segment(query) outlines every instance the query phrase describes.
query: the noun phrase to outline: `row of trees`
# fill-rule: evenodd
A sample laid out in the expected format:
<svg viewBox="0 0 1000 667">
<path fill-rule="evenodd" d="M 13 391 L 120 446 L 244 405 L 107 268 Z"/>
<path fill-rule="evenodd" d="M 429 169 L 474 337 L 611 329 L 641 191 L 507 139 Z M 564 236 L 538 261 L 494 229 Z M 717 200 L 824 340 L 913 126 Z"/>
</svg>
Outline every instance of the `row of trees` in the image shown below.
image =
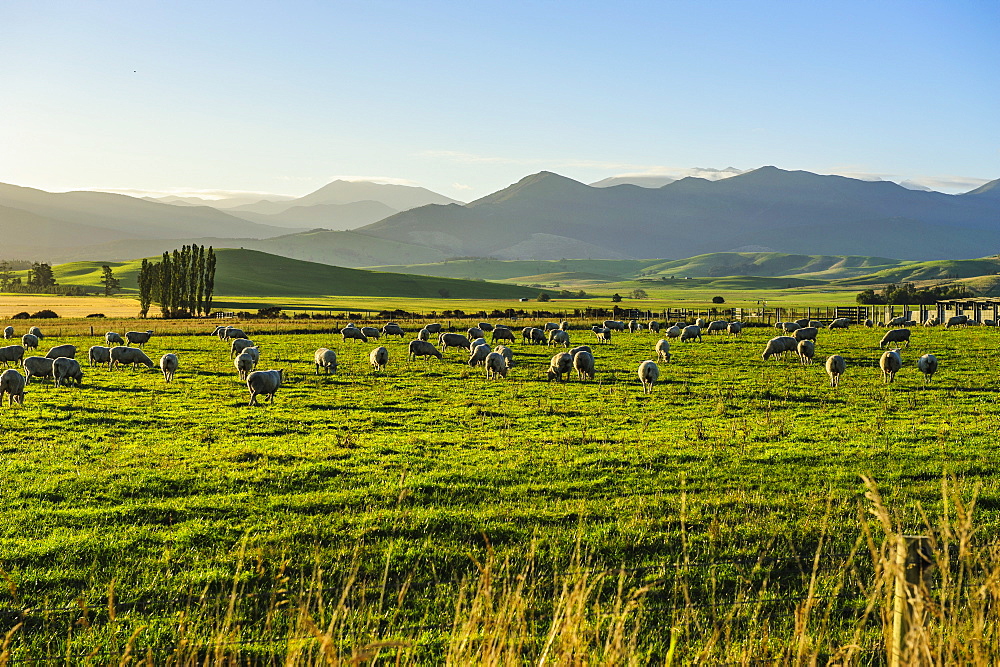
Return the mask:
<svg viewBox="0 0 1000 667">
<path fill-rule="evenodd" d="M 151 262 L 144 259 L 138 277 L 140 316 L 145 318 L 153 302 L 158 305 L 164 318 L 181 318 L 207 314 L 211 311 L 215 282 L 216 256 L 212 248 L 195 244 L 170 252 L 164 252 L 160 262 Z"/>
<path fill-rule="evenodd" d="M 975 297 L 974 293 L 964 285 L 944 285 L 917 289 L 913 283 L 904 283 L 899 285 L 895 284 L 886 285 L 880 293 L 872 289 L 868 289 L 859 293 L 856 298 L 857 303 L 863 305 L 924 305 L 934 304 L 937 300 L 968 298 Z"/>
</svg>

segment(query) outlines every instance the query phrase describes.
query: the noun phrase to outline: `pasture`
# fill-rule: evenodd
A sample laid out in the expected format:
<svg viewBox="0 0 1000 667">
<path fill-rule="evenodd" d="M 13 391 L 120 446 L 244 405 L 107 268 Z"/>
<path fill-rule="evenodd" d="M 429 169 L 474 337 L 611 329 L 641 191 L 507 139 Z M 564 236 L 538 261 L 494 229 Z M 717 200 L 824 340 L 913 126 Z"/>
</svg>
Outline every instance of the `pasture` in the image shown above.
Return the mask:
<svg viewBox="0 0 1000 667">
<path fill-rule="evenodd" d="M 516 662 L 589 656 L 595 662 L 687 660 L 744 661 L 762 656 L 778 664 L 800 655 L 827 659 L 851 650 L 855 662 L 879 662 L 884 651 L 877 555 L 885 538 L 860 475 L 874 478 L 899 530 L 922 533 L 955 519 L 954 501 L 976 497 L 974 552 L 995 545 L 1000 518 L 1000 460 L 997 455 L 1000 331 L 979 327 L 957 330 L 915 328 L 896 383 L 883 385 L 877 363 L 881 330 L 820 331 L 815 364 L 759 358 L 774 329 L 751 328 L 738 337 L 706 335 L 702 343 L 671 342 L 672 357 L 651 395 L 644 395 L 635 368 L 652 353 L 659 335 L 618 333 L 604 346 L 577 320 L 571 343 L 591 345 L 598 365 L 596 382 L 545 383 L 551 348 L 514 343 L 515 365 L 507 380 L 487 381 L 463 351 L 448 350 L 443 361 L 406 361 L 407 337 L 361 343 L 327 333 L 249 333 L 262 348 L 261 368 L 285 369 L 285 381 L 273 404 L 250 409 L 224 342 L 205 334 L 154 336 L 144 349 L 155 362 L 166 351 L 181 358 L 176 380 L 167 386 L 159 372 L 87 367 L 85 350 L 103 339 L 86 335 L 47 337 L 40 348 L 74 343 L 86 373 L 80 390 L 31 383 L 23 407 L 0 407 L 0 567 L 7 586 L 0 607 L 12 631 L 3 650 L 14 658 L 92 655 L 98 665 L 128 654 L 153 660 L 307 664 L 329 658 L 468 663 L 502 655 Z M 311 355 L 320 346 L 337 350 L 340 366 L 334 375 L 315 375 Z M 848 369 L 838 389 L 832 389 L 821 362 L 832 353 L 846 357 Z M 913 364 L 924 351 L 937 355 L 942 369 L 927 387 Z M 391 351 L 387 371 L 372 371 L 367 353 L 379 343 Z M 960 631 L 957 624 L 939 631 L 951 647 Z M 131 323 L 135 329 L 158 328 L 154 320 Z M 948 621 L 962 624 L 967 602 Z"/>
</svg>

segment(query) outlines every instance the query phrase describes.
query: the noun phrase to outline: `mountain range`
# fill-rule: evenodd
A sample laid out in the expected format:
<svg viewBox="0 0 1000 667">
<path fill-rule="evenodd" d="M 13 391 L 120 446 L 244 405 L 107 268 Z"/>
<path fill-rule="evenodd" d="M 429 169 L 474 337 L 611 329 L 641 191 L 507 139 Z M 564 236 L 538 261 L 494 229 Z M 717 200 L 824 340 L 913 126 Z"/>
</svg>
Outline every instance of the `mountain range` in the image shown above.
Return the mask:
<svg viewBox="0 0 1000 667">
<path fill-rule="evenodd" d="M 221 210 L 187 201 L 170 204 L 99 192 L 52 193 L 0 184 L 0 230 L 4 235 L 3 257 L 63 261 L 90 259 L 120 260 L 152 255 L 191 241 L 222 247 L 255 249 L 299 259 L 346 266 L 429 263 L 457 257 L 542 260 L 568 258 L 635 259 L 678 259 L 712 252 L 746 250 L 807 254 L 879 256 L 913 260 L 980 257 L 1000 251 L 1000 179 L 960 195 L 914 190 L 886 181 L 870 181 L 765 167 L 715 180 L 687 177 L 654 188 L 629 184 L 591 186 L 547 171 L 531 175 L 502 190 L 466 204 L 411 186 L 336 181 L 302 198 L 241 203 Z M 357 228 L 336 227 L 340 219 Z"/>
</svg>

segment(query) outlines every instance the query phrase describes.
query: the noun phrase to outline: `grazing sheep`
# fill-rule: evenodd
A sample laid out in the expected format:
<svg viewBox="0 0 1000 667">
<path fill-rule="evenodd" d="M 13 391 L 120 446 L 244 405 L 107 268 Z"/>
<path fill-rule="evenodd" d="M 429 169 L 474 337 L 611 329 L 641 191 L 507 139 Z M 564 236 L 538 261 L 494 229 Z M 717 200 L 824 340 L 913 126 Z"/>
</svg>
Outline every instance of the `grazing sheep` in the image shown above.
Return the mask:
<svg viewBox="0 0 1000 667">
<path fill-rule="evenodd" d="M 439 323 L 430 323 L 432 324 L 427 324 L 423 327 L 433 334 L 436 333 L 440 333 L 442 330 L 442 325 Z"/>
<path fill-rule="evenodd" d="M 997 321 L 998 320 L 988 319 L 984 319 L 982 323 L 983 326 L 988 327 L 996 327 L 998 326 Z"/>
<path fill-rule="evenodd" d="M 804 365 L 808 365 L 812 364 L 815 353 L 815 341 L 811 339 L 806 339 L 798 342 L 797 351 L 800 361 Z"/>
<path fill-rule="evenodd" d="M 585 351 L 592 354 L 592 349 L 586 345 L 578 346 L 570 349 L 568 352 L 571 356 L 575 356 L 576 353 L 580 351 Z"/>
<path fill-rule="evenodd" d="M 556 380 L 562 383 L 564 374 L 568 380 L 569 373 L 574 369 L 574 357 L 565 352 L 554 355 L 551 359 L 549 368 L 547 372 L 547 381 Z"/>
<path fill-rule="evenodd" d="M 546 341 L 546 336 L 544 331 L 540 329 L 532 327 L 527 327 L 522 330 L 522 336 L 527 343 L 533 344 L 544 345 Z"/>
<path fill-rule="evenodd" d="M 490 323 L 482 322 L 475 325 L 484 332 L 491 332 L 494 330 L 494 326 Z"/>
<path fill-rule="evenodd" d="M 727 330 L 728 326 L 728 322 L 724 320 L 717 320 L 709 323 L 707 331 L 710 334 L 714 332 L 723 332 Z"/>
<path fill-rule="evenodd" d="M 431 333 L 425 328 L 423 328 L 418 331 L 417 336 L 418 339 L 424 341 L 429 341 Z"/>
<path fill-rule="evenodd" d="M 702 341 L 701 328 L 699 325 L 689 325 L 683 329 L 680 339 L 681 342 L 685 342 L 689 340 L 696 340 L 700 342 Z"/>
<path fill-rule="evenodd" d="M 253 342 L 248 339 L 243 338 L 233 339 L 231 345 L 230 357 L 232 358 L 241 353 L 247 348 L 256 346 Z"/>
<path fill-rule="evenodd" d="M 889 320 L 885 325 L 889 327 L 900 326 L 904 326 L 906 321 L 906 316 L 898 316 Z"/>
<path fill-rule="evenodd" d="M 380 338 L 381 332 L 379 329 L 372 327 L 362 327 L 361 330 L 364 336 L 369 340 L 377 340 Z"/>
<path fill-rule="evenodd" d="M 604 328 L 610 329 L 614 331 L 624 331 L 626 327 L 625 322 L 612 320 L 606 320 L 600 325 Z"/>
<path fill-rule="evenodd" d="M 477 338 L 470 343 L 470 349 L 469 347 L 470 352 L 476 347 L 489 347 L 489 345 L 484 338 Z"/>
<path fill-rule="evenodd" d="M 22 366 L 25 371 L 26 377 L 26 383 L 30 383 L 32 377 L 51 377 L 53 360 L 45 357 L 35 356 L 25 358 L 22 362 Z"/>
<path fill-rule="evenodd" d="M 568 331 L 570 328 L 570 324 L 568 323 L 569 322 L 564 320 L 559 323 L 559 329 L 563 331 Z"/>
<path fill-rule="evenodd" d="M 968 316 L 964 315 L 956 315 L 949 318 L 945 324 L 945 328 L 950 328 L 953 326 L 968 326 Z"/>
<path fill-rule="evenodd" d="M 795 324 L 796 324 L 801 328 L 808 327 L 809 325 L 809 318 L 801 318 L 797 320 L 795 320 Z"/>
<path fill-rule="evenodd" d="M 918 359 L 917 364 L 918 369 L 924 374 L 925 383 L 930 383 L 938 368 L 938 362 L 934 354 L 924 354 Z"/>
<path fill-rule="evenodd" d="M 387 348 L 381 346 L 371 350 L 369 357 L 369 361 L 372 367 L 377 371 L 381 371 L 385 369 L 389 359 L 389 353 Z"/>
<path fill-rule="evenodd" d="M 795 330 L 792 335 L 797 341 L 806 340 L 811 340 L 815 341 L 818 333 L 818 329 L 813 327 L 803 327 Z"/>
<path fill-rule="evenodd" d="M 595 376 L 595 368 L 594 357 L 588 352 L 582 351 L 573 356 L 573 366 L 577 371 L 579 380 L 593 380 Z"/>
<path fill-rule="evenodd" d="M 808 326 L 813 327 L 818 329 L 823 327 L 823 325 L 820 321 L 814 320 L 809 320 Z"/>
<path fill-rule="evenodd" d="M 638 376 L 643 385 L 644 393 L 651 394 L 655 383 L 659 378 L 660 373 L 659 368 L 653 360 L 642 361 L 638 368 Z"/>
<path fill-rule="evenodd" d="M 126 332 L 125 337 L 126 341 L 126 345 L 136 344 L 138 347 L 142 348 L 144 344 L 149 341 L 154 332 L 150 330 L 144 332 L 132 331 Z"/>
<path fill-rule="evenodd" d="M 797 350 L 798 341 L 790 336 L 779 336 L 769 340 L 762 355 L 764 362 L 772 356 L 783 355 L 787 352 L 792 352 Z"/>
<path fill-rule="evenodd" d="M 0 362 L 3 362 L 7 366 L 13 362 L 20 362 L 24 358 L 25 348 L 21 345 L 9 345 L 11 346 L 0 347 Z"/>
<path fill-rule="evenodd" d="M 315 374 L 319 374 L 321 368 L 324 369 L 325 374 L 329 374 L 336 371 L 338 366 L 336 351 L 321 346 L 314 354 Z"/>
<path fill-rule="evenodd" d="M 283 380 L 283 373 L 284 369 L 276 370 L 272 370 L 262 371 L 254 371 L 248 375 L 246 380 L 247 386 L 250 392 L 250 400 L 248 406 L 257 406 L 257 396 L 264 396 L 268 397 L 268 402 L 273 403 L 275 395 Z"/>
<path fill-rule="evenodd" d="M 741 333 L 743 326 L 742 322 L 736 321 L 728 323 L 727 328 L 728 333 L 732 335 L 738 335 Z"/>
<path fill-rule="evenodd" d="M 163 355 L 159 361 L 159 365 L 163 374 L 166 383 L 171 382 L 179 366 L 179 361 L 177 355 L 173 353 L 168 353 Z"/>
<path fill-rule="evenodd" d="M 514 365 L 513 358 L 513 351 L 509 348 L 503 345 L 499 345 L 494 348 L 493 352 L 494 352 L 502 356 L 508 368 L 512 367 Z"/>
<path fill-rule="evenodd" d="M 341 329 L 342 340 L 345 342 L 350 339 L 366 343 L 368 339 L 367 337 L 361 329 L 351 325 Z"/>
<path fill-rule="evenodd" d="M 140 364 L 149 368 L 153 368 L 154 364 L 150 358 L 140 349 L 122 346 L 111 348 L 110 357 L 111 355 L 110 369 L 114 369 L 117 365 L 131 365 L 135 370 Z"/>
<path fill-rule="evenodd" d="M 487 379 L 495 379 L 506 378 L 510 367 L 509 364 L 502 355 L 496 352 L 492 352 L 486 357 L 485 366 Z"/>
<path fill-rule="evenodd" d="M 107 332 L 105 335 L 105 339 L 108 345 L 108 346 L 121 345 L 125 345 L 125 341 L 121 335 L 116 332 Z"/>
<path fill-rule="evenodd" d="M 62 357 L 58 357 L 53 360 L 53 368 L 52 373 L 55 387 L 63 386 L 64 381 L 71 385 L 75 382 L 76 386 L 80 387 L 82 383 L 83 372 L 78 361 L 72 358 Z"/>
<path fill-rule="evenodd" d="M 905 343 L 908 348 L 911 332 L 909 329 L 894 329 L 889 331 L 884 335 L 879 344 L 879 348 L 885 348 L 888 343 Z"/>
<path fill-rule="evenodd" d="M 549 332 L 548 344 L 551 345 L 561 344 L 565 347 L 570 347 L 570 340 L 568 332 L 560 329 L 556 329 Z"/>
<path fill-rule="evenodd" d="M 77 351 L 76 346 L 69 344 L 65 344 L 63 345 L 55 346 L 48 351 L 45 356 L 51 359 L 55 359 L 60 357 L 75 358 Z"/>
<path fill-rule="evenodd" d="M 260 357 L 260 348 L 256 346 L 244 348 L 241 354 L 246 354 L 250 355 L 253 359 L 254 365 L 254 369 L 256 369 L 256 366 L 259 361 Z"/>
<path fill-rule="evenodd" d="M 708 323 L 704 318 L 698 317 L 695 321 L 695 325 L 702 329 L 706 327 Z"/>
<path fill-rule="evenodd" d="M 399 324 L 392 322 L 385 324 L 382 330 L 383 335 L 388 336 L 398 336 L 401 338 L 405 337 L 405 333 Z"/>
<path fill-rule="evenodd" d="M 38 326 L 33 326 L 29 328 L 27 333 L 36 336 L 40 340 L 44 339 L 42 332 Z"/>
<path fill-rule="evenodd" d="M 866 319 L 863 324 L 865 327 L 869 328 L 873 328 L 875 324 L 873 320 L 869 319 Z"/>
<path fill-rule="evenodd" d="M 781 325 L 781 330 L 786 333 L 791 333 L 800 328 L 800 325 L 796 322 L 782 322 Z"/>
<path fill-rule="evenodd" d="M 930 317 L 922 322 L 922 326 L 927 327 L 933 327 L 938 325 L 939 321 L 937 317 Z"/>
<path fill-rule="evenodd" d="M 665 362 L 670 362 L 671 356 L 669 349 L 669 341 L 662 339 L 656 343 L 655 348 L 659 360 Z"/>
<path fill-rule="evenodd" d="M 408 359 L 412 361 L 418 356 L 426 358 L 432 356 L 441 360 L 443 356 L 433 345 L 427 341 L 417 339 L 409 342 L 408 353 Z"/>
<path fill-rule="evenodd" d="M 559 323 L 555 322 L 545 322 L 542 328 L 543 332 L 547 332 L 553 330 L 559 329 Z"/>
<path fill-rule="evenodd" d="M 513 343 L 516 339 L 514 334 L 508 327 L 496 326 L 491 333 L 491 342 L 495 343 L 499 340 L 507 340 Z"/>
<path fill-rule="evenodd" d="M 465 335 L 454 333 L 444 332 L 439 335 L 439 343 L 442 347 L 442 352 L 446 353 L 449 347 L 468 349 L 472 346 L 470 340 Z"/>
<path fill-rule="evenodd" d="M 22 344 L 25 349 L 37 349 L 39 344 L 39 339 L 35 334 L 26 333 L 21 338 Z"/>
<path fill-rule="evenodd" d="M 648 330 L 653 333 L 659 333 L 661 326 L 659 322 L 652 319 L 648 324 Z"/>
<path fill-rule="evenodd" d="M 597 343 L 610 343 L 612 334 L 610 329 L 606 327 L 595 328 L 595 333 L 597 337 Z"/>
<path fill-rule="evenodd" d="M 915 320 L 908 320 L 904 321 L 903 326 L 909 327 L 913 327 L 917 324 Z"/>
<path fill-rule="evenodd" d="M 828 329 L 850 329 L 850 319 L 841 317 L 832 320 L 828 326 Z"/>
<path fill-rule="evenodd" d="M 107 363 L 110 367 L 111 358 L 111 348 L 104 346 L 91 346 L 88 351 L 88 361 L 91 366 Z"/>
<path fill-rule="evenodd" d="M 468 361 L 469 366 L 475 367 L 484 364 L 487 356 L 493 352 L 488 345 L 477 346 L 473 345 L 470 351 L 470 357 Z"/>
<path fill-rule="evenodd" d="M 241 381 L 246 381 L 250 373 L 254 371 L 256 366 L 256 362 L 251 354 L 244 352 L 237 355 L 233 362 Z"/>
<path fill-rule="evenodd" d="M 682 331 L 681 327 L 675 324 L 666 330 L 665 335 L 669 338 L 680 338 Z"/>
<path fill-rule="evenodd" d="M 485 336 L 484 330 L 478 327 L 470 327 L 467 331 L 467 335 L 470 340 L 484 338 Z"/>
<path fill-rule="evenodd" d="M 8 406 L 11 407 L 15 402 L 23 407 L 24 391 L 26 382 L 24 376 L 14 369 L 8 369 L 0 373 L 0 404 L 5 393 L 8 395 Z"/>
<path fill-rule="evenodd" d="M 637 321 L 633 319 L 628 321 L 627 326 L 627 330 L 631 333 L 635 333 L 640 330 L 641 326 Z"/>
<path fill-rule="evenodd" d="M 4 339 L 13 339 L 15 334 L 14 326 L 6 326 L 4 329 Z"/>
<path fill-rule="evenodd" d="M 835 388 L 839 386 L 839 382 L 840 378 L 846 369 L 846 363 L 843 357 L 839 355 L 831 355 L 826 361 L 825 367 L 827 372 L 831 379 L 831 387 Z"/>
<path fill-rule="evenodd" d="M 246 339 L 248 336 L 244 331 L 238 328 L 230 326 L 225 326 L 219 337 L 224 341 L 228 341 L 233 339 L 240 338 Z"/>
<path fill-rule="evenodd" d="M 883 377 L 884 383 L 889 383 L 893 382 L 896 374 L 902 367 L 902 360 L 899 349 L 897 348 L 892 350 L 888 350 L 882 354 L 879 363 L 881 369 L 883 373 Z"/>
</svg>

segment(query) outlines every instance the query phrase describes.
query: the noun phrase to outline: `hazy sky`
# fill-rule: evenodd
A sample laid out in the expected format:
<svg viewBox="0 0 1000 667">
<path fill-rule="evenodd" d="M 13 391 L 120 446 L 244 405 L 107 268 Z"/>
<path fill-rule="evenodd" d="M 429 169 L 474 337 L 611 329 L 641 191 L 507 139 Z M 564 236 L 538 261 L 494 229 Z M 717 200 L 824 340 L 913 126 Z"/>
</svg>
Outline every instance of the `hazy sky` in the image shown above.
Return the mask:
<svg viewBox="0 0 1000 667">
<path fill-rule="evenodd" d="M 472 200 L 545 168 L 588 183 L 616 174 L 663 173 L 694 167 L 749 169 L 769 164 L 788 169 L 918 180 L 938 189 L 959 191 L 1000 176 L 1000 1 L 887 2 L 652 1 L 648 2 L 450 1 L 185 2 L 174 0 L 82 1 L 3 0 L 0 11 L 0 181 L 46 189 L 234 190 L 305 194 L 338 177 L 372 177 L 417 184 L 459 199 Z"/>
</svg>

